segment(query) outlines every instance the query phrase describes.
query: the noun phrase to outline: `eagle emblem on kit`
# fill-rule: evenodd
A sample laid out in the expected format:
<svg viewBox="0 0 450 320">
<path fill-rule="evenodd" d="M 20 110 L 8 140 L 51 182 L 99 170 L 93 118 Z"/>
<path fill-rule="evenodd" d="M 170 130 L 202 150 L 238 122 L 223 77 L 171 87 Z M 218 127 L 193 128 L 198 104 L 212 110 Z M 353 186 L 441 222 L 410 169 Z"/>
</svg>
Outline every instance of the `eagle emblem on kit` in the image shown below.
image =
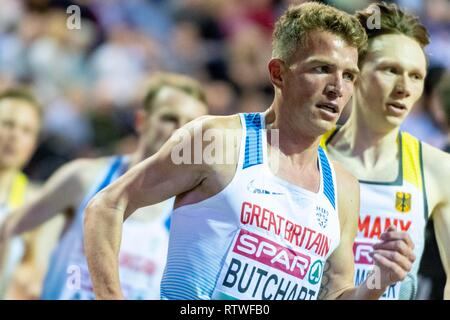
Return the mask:
<svg viewBox="0 0 450 320">
<path fill-rule="evenodd" d="M 396 192 L 396 197 L 395 206 L 396 210 L 400 212 L 405 213 L 409 212 L 411 209 L 411 193 L 403 192 Z"/>
</svg>

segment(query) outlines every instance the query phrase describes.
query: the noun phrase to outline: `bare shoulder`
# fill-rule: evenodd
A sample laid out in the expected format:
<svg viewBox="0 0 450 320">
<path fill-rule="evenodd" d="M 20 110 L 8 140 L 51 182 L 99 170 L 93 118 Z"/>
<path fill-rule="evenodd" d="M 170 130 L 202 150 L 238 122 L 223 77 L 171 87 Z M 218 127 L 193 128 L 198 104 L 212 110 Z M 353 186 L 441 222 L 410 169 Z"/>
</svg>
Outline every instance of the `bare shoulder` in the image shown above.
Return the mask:
<svg viewBox="0 0 450 320">
<path fill-rule="evenodd" d="M 89 179 L 88 177 L 94 177 L 100 173 L 103 168 L 104 170 L 110 161 L 111 161 L 112 157 L 102 157 L 98 158 L 82 158 L 73 160 L 64 165 L 61 169 L 67 172 L 68 174 L 76 176 L 82 179 Z"/>
<path fill-rule="evenodd" d="M 201 125 L 203 129 L 240 129 L 241 127 L 240 118 L 238 114 L 234 114 L 232 115 L 224 116 L 220 116 L 208 115 L 200 117 L 194 120 L 187 124 L 187 127 L 197 126 Z"/>
<path fill-rule="evenodd" d="M 450 154 L 445 152 L 426 143 L 422 142 L 422 152 L 424 169 L 434 177 L 432 178 L 439 178 L 443 183 L 448 181 L 442 180 L 445 177 L 450 177 Z"/>
<path fill-rule="evenodd" d="M 170 154 L 173 160 L 174 153 L 178 159 L 182 159 L 181 153 L 186 150 L 190 150 L 183 163 L 190 162 L 188 163 L 198 164 L 197 168 L 203 168 L 209 171 L 214 171 L 219 166 L 234 164 L 237 162 L 237 151 L 239 148 L 242 131 L 241 121 L 238 114 L 227 116 L 205 116 L 197 118 L 175 132 L 169 140 L 167 144 L 168 148 L 163 147 L 160 151 L 163 160 Z M 234 155 L 232 163 L 224 162 L 224 154 L 227 154 L 227 159 L 231 158 L 230 154 Z M 201 156 L 198 154 L 201 149 Z M 177 164 L 181 161 L 176 160 Z"/>
<path fill-rule="evenodd" d="M 45 185 L 55 186 L 62 185 L 72 185 L 81 191 L 91 187 L 92 185 L 106 169 L 108 164 L 111 160 L 112 157 L 102 157 L 98 158 L 81 158 L 73 160 L 65 164 L 58 168 Z"/>
<path fill-rule="evenodd" d="M 341 225 L 347 221 L 348 219 L 357 221 L 357 217 L 359 216 L 359 200 L 360 189 L 359 182 L 355 176 L 346 169 L 339 163 L 335 161 L 332 161 L 335 170 L 336 176 L 337 191 L 339 210 L 339 215 L 341 218 Z"/>
<path fill-rule="evenodd" d="M 450 154 L 444 152 L 428 144 L 422 142 L 422 148 L 423 166 L 426 190 L 429 201 L 430 208 L 432 211 L 434 207 L 443 201 L 450 199 Z"/>
<path fill-rule="evenodd" d="M 338 189 L 347 190 L 346 194 L 349 191 L 359 190 L 359 183 L 356 177 L 349 171 L 345 168 L 340 163 L 336 161 L 332 161 L 333 166 L 335 170 Z"/>
</svg>

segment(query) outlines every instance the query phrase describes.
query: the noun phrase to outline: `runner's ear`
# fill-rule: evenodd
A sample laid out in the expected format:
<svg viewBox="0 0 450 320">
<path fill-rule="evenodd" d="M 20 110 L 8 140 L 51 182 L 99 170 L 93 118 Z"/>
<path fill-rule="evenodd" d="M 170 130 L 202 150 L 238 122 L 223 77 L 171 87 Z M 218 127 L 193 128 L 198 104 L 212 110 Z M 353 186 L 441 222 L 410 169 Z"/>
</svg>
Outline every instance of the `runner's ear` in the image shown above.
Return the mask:
<svg viewBox="0 0 450 320">
<path fill-rule="evenodd" d="M 283 86 L 283 74 L 285 67 L 284 62 L 281 60 L 277 58 L 272 58 L 269 62 L 268 66 L 271 83 L 276 87 L 278 88 L 282 88 Z"/>
</svg>

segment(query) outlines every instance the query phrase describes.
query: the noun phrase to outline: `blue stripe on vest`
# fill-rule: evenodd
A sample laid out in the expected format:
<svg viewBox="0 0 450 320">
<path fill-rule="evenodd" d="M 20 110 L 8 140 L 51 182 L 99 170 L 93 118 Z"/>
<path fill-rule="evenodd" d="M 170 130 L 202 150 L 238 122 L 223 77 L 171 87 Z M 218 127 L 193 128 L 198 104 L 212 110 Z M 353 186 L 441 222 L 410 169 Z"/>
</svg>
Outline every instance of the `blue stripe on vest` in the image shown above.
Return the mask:
<svg viewBox="0 0 450 320">
<path fill-rule="evenodd" d="M 84 199 L 81 206 L 80 206 L 78 210 L 82 213 L 85 209 L 90 200 L 98 193 L 105 188 L 110 184 L 117 170 L 121 167 L 123 158 L 122 156 L 116 156 L 111 162 L 110 167 L 105 177 L 102 181 L 94 191 L 94 192 L 87 195 Z M 78 212 L 76 216 L 81 216 Z"/>
<path fill-rule="evenodd" d="M 319 156 L 322 170 L 323 182 L 323 186 L 325 196 L 328 198 L 334 209 L 335 207 L 335 193 L 332 175 L 330 165 L 328 160 L 323 149 L 319 146 Z"/>
<path fill-rule="evenodd" d="M 94 195 L 102 190 L 110 184 L 113 177 L 116 171 L 118 170 L 122 163 L 122 158 L 121 156 L 117 156 L 115 160 L 110 169 L 106 177 L 103 181 L 99 186 L 97 190 L 94 194 Z"/>
<path fill-rule="evenodd" d="M 170 231 L 171 219 L 171 215 L 170 215 L 165 219 L 164 224 L 164 225 L 167 231 Z"/>
<path fill-rule="evenodd" d="M 244 115 L 246 128 L 245 151 L 245 155 L 244 160 L 243 169 L 245 169 L 252 166 L 257 165 L 262 163 L 262 140 L 261 119 L 261 115 L 258 113 L 249 113 Z"/>
</svg>

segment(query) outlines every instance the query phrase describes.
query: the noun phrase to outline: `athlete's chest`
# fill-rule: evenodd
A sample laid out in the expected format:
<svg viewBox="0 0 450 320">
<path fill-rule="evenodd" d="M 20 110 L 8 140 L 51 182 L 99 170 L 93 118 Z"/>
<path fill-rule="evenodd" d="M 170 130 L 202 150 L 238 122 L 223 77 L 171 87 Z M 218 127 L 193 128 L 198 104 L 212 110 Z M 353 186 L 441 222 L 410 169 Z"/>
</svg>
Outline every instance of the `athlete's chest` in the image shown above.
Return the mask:
<svg viewBox="0 0 450 320">
<path fill-rule="evenodd" d="M 366 181 L 377 181 L 381 182 L 390 181 L 395 181 L 399 174 L 399 161 L 398 157 L 393 157 L 387 156 L 377 161 L 370 159 L 366 160 L 365 163 L 359 158 L 355 157 L 349 157 L 335 151 L 329 150 L 328 152 L 333 159 L 338 162 L 355 177 L 359 180 Z"/>
<path fill-rule="evenodd" d="M 238 176 L 224 193 L 225 199 L 229 204 L 239 225 L 254 229 L 275 237 L 283 237 L 293 242 L 294 245 L 298 245 L 304 232 L 321 233 L 330 237 L 335 237 L 339 232 L 339 224 L 336 211 L 325 196 L 321 193 L 314 193 L 298 187 L 294 187 L 288 182 L 272 174 L 268 174 L 266 169 L 255 167 Z"/>
</svg>

